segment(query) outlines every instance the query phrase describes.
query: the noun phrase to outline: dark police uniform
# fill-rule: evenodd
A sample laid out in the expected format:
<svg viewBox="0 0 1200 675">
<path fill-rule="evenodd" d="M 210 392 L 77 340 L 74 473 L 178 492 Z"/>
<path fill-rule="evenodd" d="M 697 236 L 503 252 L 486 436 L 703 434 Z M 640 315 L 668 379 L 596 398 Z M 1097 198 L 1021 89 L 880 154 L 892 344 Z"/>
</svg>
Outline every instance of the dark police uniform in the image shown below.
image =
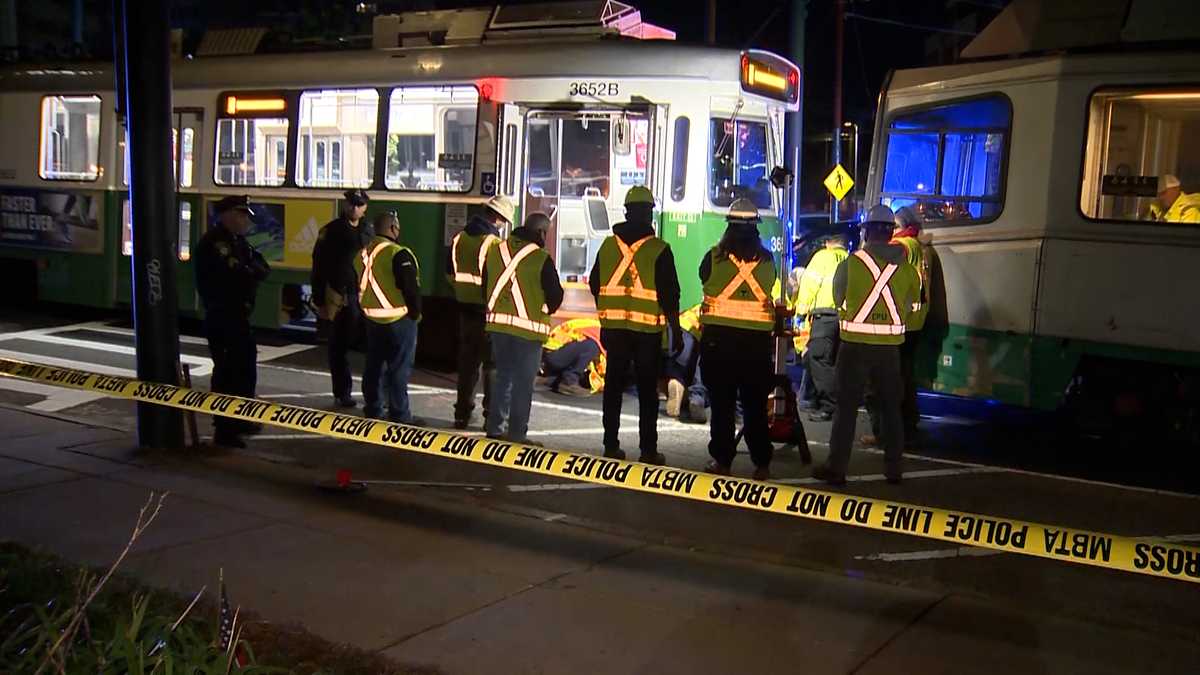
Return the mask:
<svg viewBox="0 0 1200 675">
<path fill-rule="evenodd" d="M 197 289 L 204 307 L 206 336 L 214 366 L 211 382 L 212 392 L 248 397 L 255 396 L 256 380 L 256 347 L 249 320 L 254 304 L 258 284 L 268 276 L 270 268 L 263 256 L 252 247 L 244 236 L 235 233 L 218 223 L 209 229 L 200 239 L 194 257 Z M 242 445 L 236 435 L 246 430 L 248 425 L 226 417 L 214 417 L 214 440 L 219 444 Z M 218 215 L 232 209 L 240 209 L 252 215 L 247 196 L 222 198 L 215 206 Z"/>
<path fill-rule="evenodd" d="M 333 395 L 339 404 L 348 407 L 353 406 L 352 389 L 352 377 L 348 356 L 349 349 L 362 342 L 364 327 L 359 298 L 358 280 L 352 262 L 371 241 L 374 233 L 364 217 L 356 226 L 343 216 L 328 223 L 321 229 L 312 253 L 313 265 L 313 296 L 320 305 L 327 301 L 326 288 L 342 296 L 344 304 L 331 318 L 328 348 L 328 362 L 331 376 Z M 364 190 L 355 189 L 345 192 L 346 201 L 353 206 L 368 204 L 369 198 Z"/>
</svg>

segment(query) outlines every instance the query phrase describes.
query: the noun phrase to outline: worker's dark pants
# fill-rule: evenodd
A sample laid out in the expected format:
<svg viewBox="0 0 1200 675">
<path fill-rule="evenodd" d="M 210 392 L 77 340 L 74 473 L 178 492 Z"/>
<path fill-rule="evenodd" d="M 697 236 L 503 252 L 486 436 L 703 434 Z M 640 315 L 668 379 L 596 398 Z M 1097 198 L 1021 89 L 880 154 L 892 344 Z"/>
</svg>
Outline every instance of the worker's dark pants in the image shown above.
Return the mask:
<svg viewBox="0 0 1200 675">
<path fill-rule="evenodd" d="M 205 318 L 205 329 L 213 365 L 210 387 L 212 392 L 254 398 L 256 387 L 256 346 L 248 318 L 241 313 L 208 312 Z M 244 428 L 245 422 L 221 416 L 213 416 L 214 436 L 224 436 L 237 433 Z"/>
<path fill-rule="evenodd" d="M 485 313 L 482 306 L 460 304 L 458 314 L 458 357 L 457 398 L 454 412 L 456 421 L 469 421 L 474 407 L 475 389 L 479 379 L 481 366 L 483 371 L 483 410 L 486 418 L 495 372 L 495 366 L 491 344 L 486 329 Z"/>
<path fill-rule="evenodd" d="M 900 476 L 904 433 L 900 410 L 903 385 L 900 368 L 900 347 L 896 345 L 876 345 L 842 341 L 836 367 L 838 397 L 830 438 L 829 468 L 838 475 L 845 475 L 848 465 L 856 428 L 857 410 L 869 381 L 877 402 L 881 424 L 881 439 L 885 454 L 885 470 L 888 476 Z"/>
<path fill-rule="evenodd" d="M 835 312 L 822 312 L 814 315 L 811 321 L 810 336 L 804 358 L 806 370 L 810 373 L 814 387 L 812 394 L 813 410 L 832 412 L 836 405 L 837 386 L 836 382 L 835 365 L 839 343 L 839 318 Z"/>
<path fill-rule="evenodd" d="M 707 327 L 701 337 L 700 367 L 711 405 L 709 454 L 721 465 L 730 466 L 736 454 L 735 433 L 737 401 L 741 398 L 744 435 L 753 463 L 760 468 L 769 466 L 773 453 L 768 424 L 768 397 L 772 387 L 773 372 L 771 336 L 768 332 L 722 327 L 717 331 Z"/>
<path fill-rule="evenodd" d="M 665 373 L 668 380 L 678 380 L 686 386 L 689 400 L 696 399 L 704 402 L 707 408 L 708 393 L 698 366 L 700 358 L 700 342 L 690 333 L 683 330 L 682 335 L 684 345 L 682 351 L 673 357 L 669 355 L 664 364 Z"/>
<path fill-rule="evenodd" d="M 363 378 L 364 414 L 370 418 L 382 418 L 384 405 L 388 408 L 387 419 L 401 423 L 410 423 L 412 416 L 408 394 L 408 384 L 412 372 L 417 344 L 417 323 L 408 317 L 389 323 L 378 323 L 368 320 L 366 324 L 367 340 L 367 355 Z"/>
<path fill-rule="evenodd" d="M 328 362 L 332 383 L 332 393 L 336 399 L 350 398 L 353 386 L 348 354 L 351 349 L 361 345 L 364 329 L 362 313 L 355 293 L 351 293 L 346 296 L 347 304 L 340 309 L 331 322 L 328 347 Z"/>
<path fill-rule="evenodd" d="M 657 452 L 658 382 L 661 355 L 662 332 L 646 333 L 623 329 L 611 329 L 601 328 L 600 338 L 607 355 L 603 397 L 604 449 L 608 451 L 620 449 L 619 435 L 622 400 L 632 365 L 639 403 L 639 448 L 643 455 Z"/>
<path fill-rule="evenodd" d="M 920 417 L 917 399 L 917 390 L 914 370 L 916 353 L 921 337 L 920 331 L 910 331 L 905 333 L 905 341 L 900 347 L 900 367 L 903 384 L 901 403 L 901 411 L 904 433 L 904 444 L 906 448 L 914 448 L 918 437 L 918 425 Z M 869 390 L 866 400 L 871 422 L 872 432 L 878 439 L 880 436 L 880 416 L 878 398 Z"/>
<path fill-rule="evenodd" d="M 555 378 L 555 386 L 579 384 L 585 387 L 591 386 L 586 378 L 587 367 L 601 352 L 600 347 L 593 340 L 583 339 L 566 344 L 555 350 L 543 353 L 543 368 L 546 375 Z"/>
</svg>

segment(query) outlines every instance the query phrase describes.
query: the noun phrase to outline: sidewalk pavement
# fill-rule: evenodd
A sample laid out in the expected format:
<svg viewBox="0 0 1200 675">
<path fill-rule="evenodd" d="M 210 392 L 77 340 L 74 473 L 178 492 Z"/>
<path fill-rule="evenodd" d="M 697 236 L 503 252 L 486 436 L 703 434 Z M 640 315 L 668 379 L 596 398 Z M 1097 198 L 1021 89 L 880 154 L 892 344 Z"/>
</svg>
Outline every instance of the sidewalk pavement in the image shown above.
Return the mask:
<svg viewBox="0 0 1200 675">
<path fill-rule="evenodd" d="M 352 497 L 323 494 L 312 487 L 316 475 L 302 467 L 243 455 L 134 452 L 129 434 L 3 407 L 0 420 L 6 439 L 0 450 L 0 538 L 38 546 L 80 563 L 105 566 L 118 554 L 149 491 L 170 491 L 163 511 L 123 568 L 149 584 L 192 594 L 223 570 L 231 599 L 268 620 L 300 623 L 325 638 L 382 652 L 402 662 L 434 666 L 448 673 L 652 673 L 801 672 L 812 673 L 1046 673 L 1195 672 L 1200 661 L 1200 644 L 1023 612 L 970 597 L 679 549 L 639 538 L 492 508 L 428 488 L 380 489 Z"/>
</svg>

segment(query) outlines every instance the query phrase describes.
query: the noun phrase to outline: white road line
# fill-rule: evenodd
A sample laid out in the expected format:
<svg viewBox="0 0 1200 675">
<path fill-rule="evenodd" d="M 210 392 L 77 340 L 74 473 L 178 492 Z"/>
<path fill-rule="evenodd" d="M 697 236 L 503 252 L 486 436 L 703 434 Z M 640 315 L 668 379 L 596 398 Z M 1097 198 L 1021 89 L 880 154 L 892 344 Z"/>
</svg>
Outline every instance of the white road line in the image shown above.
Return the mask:
<svg viewBox="0 0 1200 675">
<path fill-rule="evenodd" d="M 95 325 L 89 321 L 84 323 L 63 325 L 32 329 L 0 334 L 0 341 L 7 340 L 29 339 L 38 336 L 58 332 L 63 332 L 88 328 Z"/>
<path fill-rule="evenodd" d="M 0 389 L 43 396 L 44 400 L 25 406 L 26 408 L 43 412 L 58 412 L 65 409 L 100 399 L 105 398 L 103 394 L 54 386 L 28 381 L 9 378 L 0 378 Z"/>
<path fill-rule="evenodd" d="M 49 332 L 65 332 L 69 330 L 85 330 L 125 336 L 131 338 L 135 336 L 135 331 L 131 329 L 111 325 L 101 322 L 91 322 L 68 327 L 63 327 Z M 180 334 L 179 339 L 181 343 L 197 345 L 207 345 L 207 341 L 205 338 Z"/>
<path fill-rule="evenodd" d="M 1020 469 L 942 458 L 910 453 L 904 453 L 903 457 L 914 459 L 955 466 L 989 469 L 999 473 L 1007 473 L 1017 475 L 1022 475 L 1107 488 L 1195 500 L 1200 500 L 1200 494 L 1196 494 L 1160 489 L 1118 484 L 1109 482 L 1052 474 Z M 863 452 L 880 455 L 884 454 L 883 450 L 872 448 L 855 448 Z"/>
<path fill-rule="evenodd" d="M 63 337 L 53 334 L 45 334 L 26 338 L 33 341 L 88 350 L 100 351 L 136 357 L 137 351 L 135 346 L 117 345 Z M 211 374 L 212 366 L 212 359 L 205 357 L 180 354 L 181 362 L 193 366 L 192 374 L 197 376 Z"/>
<path fill-rule="evenodd" d="M 129 378 L 136 377 L 136 373 L 132 370 L 95 363 L 82 363 L 77 360 L 54 357 L 0 349 L 0 358 L 8 359 L 25 362 L 35 362 L 40 365 L 64 368 L 83 369 L 104 375 Z"/>
<path fill-rule="evenodd" d="M 893 562 L 905 562 L 963 557 L 986 557 L 1006 554 L 1008 552 L 990 549 L 970 547 L 958 547 L 957 548 L 888 553 L 883 553 L 855 556 L 855 560 Z M 1177 534 L 1175 535 L 1134 537 L 1137 541 L 1144 541 L 1190 542 L 1200 540 L 1200 534 Z"/>
<path fill-rule="evenodd" d="M 951 469 L 939 469 L 912 471 L 905 472 L 903 476 L 905 480 L 912 479 L 943 477 L 967 474 L 1000 473 L 1005 470 L 994 467 L 973 467 L 975 468 Z M 848 475 L 845 480 L 849 483 L 856 483 L 879 482 L 886 480 L 886 476 L 882 474 L 861 474 L 859 475 Z M 810 478 L 787 478 L 774 480 L 770 482 L 793 485 L 815 485 L 824 484 L 820 479 Z"/>
<path fill-rule="evenodd" d="M 505 486 L 509 492 L 530 492 L 553 491 L 572 491 L 581 490 L 604 489 L 611 488 L 612 486 L 600 484 L 584 483 L 554 483 L 550 484 L 526 484 L 509 485 Z"/>
</svg>

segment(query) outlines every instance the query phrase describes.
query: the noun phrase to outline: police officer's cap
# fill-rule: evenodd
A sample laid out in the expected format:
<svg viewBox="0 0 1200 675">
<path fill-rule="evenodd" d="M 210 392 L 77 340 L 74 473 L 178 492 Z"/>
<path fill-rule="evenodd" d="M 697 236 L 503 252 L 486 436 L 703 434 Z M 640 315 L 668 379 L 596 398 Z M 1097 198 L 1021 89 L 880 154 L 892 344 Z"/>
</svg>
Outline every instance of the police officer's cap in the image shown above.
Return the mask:
<svg viewBox="0 0 1200 675">
<path fill-rule="evenodd" d="M 741 197 L 734 200 L 730 206 L 727 216 L 727 221 L 758 222 L 760 218 L 757 205 L 751 200 L 745 197 Z"/>
<path fill-rule="evenodd" d="M 369 200 L 368 194 L 362 189 L 352 189 L 346 191 L 344 194 L 345 200 L 353 206 L 362 206 L 368 204 Z"/>
<path fill-rule="evenodd" d="M 238 210 L 243 211 L 252 217 L 255 214 L 249 205 L 249 197 L 246 195 L 231 195 L 220 200 L 215 204 L 214 209 L 218 215 L 231 210 Z"/>
</svg>

